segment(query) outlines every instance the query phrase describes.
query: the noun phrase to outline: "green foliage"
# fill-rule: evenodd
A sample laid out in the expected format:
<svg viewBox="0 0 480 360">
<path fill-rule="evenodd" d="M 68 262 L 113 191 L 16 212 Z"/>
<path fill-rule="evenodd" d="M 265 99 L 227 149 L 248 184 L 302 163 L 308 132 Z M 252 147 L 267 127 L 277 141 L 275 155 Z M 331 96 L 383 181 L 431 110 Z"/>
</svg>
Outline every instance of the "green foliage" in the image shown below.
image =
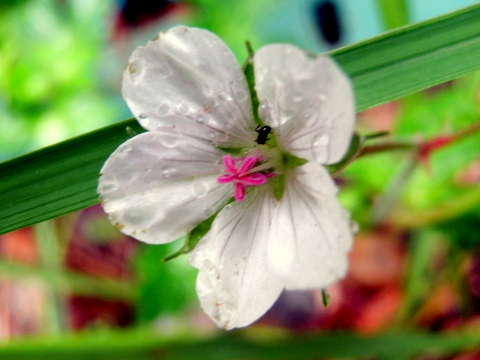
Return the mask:
<svg viewBox="0 0 480 360">
<path fill-rule="evenodd" d="M 135 307 L 137 311 L 136 317 L 138 322 L 143 323 L 154 320 L 161 315 L 167 316 L 177 314 L 184 309 L 186 305 L 192 301 L 194 297 L 194 279 L 195 271 L 187 263 L 186 258 L 165 264 L 160 261 L 178 244 L 177 242 L 164 246 L 141 246 L 140 253 L 136 256 L 135 265 L 136 271 L 138 278 L 138 293 Z M 178 279 L 181 273 L 182 278 Z"/>
<path fill-rule="evenodd" d="M 260 338 L 253 340 L 232 334 L 211 339 L 201 339 L 192 337 L 187 341 L 169 340 L 160 338 L 151 331 L 129 331 L 121 333 L 100 333 L 86 334 L 72 338 L 61 338 L 47 342 L 34 340 L 15 342 L 2 347 L 1 351 L 4 358 L 19 360 L 28 359 L 47 360 L 56 358 L 70 360 L 96 359 L 149 360 L 159 359 L 170 360 L 225 360 L 258 359 L 297 360 L 339 358 L 373 358 L 387 360 L 408 360 L 420 354 L 428 354 L 436 357 L 449 355 L 464 349 L 479 348 L 480 342 L 473 332 L 459 335 L 429 334 L 416 332 L 383 334 L 375 336 L 363 336 L 351 334 L 323 334 L 312 336 L 297 336 L 290 339 L 270 339 Z"/>
<path fill-rule="evenodd" d="M 472 229 L 477 229 L 480 223 L 480 207 L 468 212 L 463 215 L 453 219 L 449 219 L 438 224 L 436 228 L 442 232 L 451 242 L 456 248 L 463 250 L 474 250 L 478 251 L 480 248 L 480 234 L 476 231 L 472 231 Z"/>
<path fill-rule="evenodd" d="M 33 150 L 106 125 L 121 115 L 113 101 L 113 97 L 100 88 L 99 76 L 102 64 L 99 60 L 100 50 L 104 45 L 104 35 L 107 30 L 107 12 L 110 8 L 108 2 L 93 0 L 84 1 L 72 0 L 59 2 L 47 1 L 10 1 L 0 4 L 9 8 L 0 8 L 0 102 L 0 159 Z"/>
</svg>

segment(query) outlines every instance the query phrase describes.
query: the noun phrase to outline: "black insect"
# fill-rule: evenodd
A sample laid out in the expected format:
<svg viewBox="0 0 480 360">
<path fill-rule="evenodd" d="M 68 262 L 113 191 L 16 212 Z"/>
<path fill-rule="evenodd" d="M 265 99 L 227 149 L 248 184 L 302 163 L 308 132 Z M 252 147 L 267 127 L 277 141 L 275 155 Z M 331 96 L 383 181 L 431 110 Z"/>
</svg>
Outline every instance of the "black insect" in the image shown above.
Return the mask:
<svg viewBox="0 0 480 360">
<path fill-rule="evenodd" d="M 259 144 L 264 144 L 271 138 L 268 138 L 268 134 L 269 135 L 271 131 L 271 127 L 267 126 L 264 126 L 260 128 L 260 125 L 258 125 L 255 130 L 258 134 L 256 141 Z"/>
</svg>

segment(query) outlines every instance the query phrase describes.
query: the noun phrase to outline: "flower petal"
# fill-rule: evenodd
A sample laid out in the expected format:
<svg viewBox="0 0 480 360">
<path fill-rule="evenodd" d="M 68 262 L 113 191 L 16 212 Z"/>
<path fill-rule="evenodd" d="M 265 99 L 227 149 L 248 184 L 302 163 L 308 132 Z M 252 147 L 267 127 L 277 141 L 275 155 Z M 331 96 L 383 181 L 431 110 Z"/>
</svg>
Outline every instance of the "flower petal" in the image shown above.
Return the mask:
<svg viewBox="0 0 480 360">
<path fill-rule="evenodd" d="M 321 164 L 328 164 L 339 162 L 347 150 L 351 139 L 355 117 L 355 109 L 353 93 L 350 81 L 332 59 L 326 56 L 313 56 L 302 51 L 293 46 L 276 44 L 263 47 L 255 53 L 254 62 L 257 94 L 260 100 L 259 114 L 265 123 L 275 129 L 275 134 L 284 150 L 306 160 L 314 160 Z"/>
<path fill-rule="evenodd" d="M 346 212 L 339 203 L 335 195 L 337 189 L 327 171 L 322 167 L 310 162 L 294 169 L 291 174 L 287 174 L 287 181 L 282 199 L 278 202 L 272 220 L 268 249 L 268 261 L 270 271 L 284 281 L 286 289 L 300 289 L 323 288 L 344 276 L 347 269 L 347 256 L 352 243 L 352 235 L 350 229 L 350 223 Z"/>
<path fill-rule="evenodd" d="M 217 36 L 205 30 L 180 26 L 162 33 L 145 46 L 137 48 L 130 58 L 128 67 L 124 73 L 122 90 L 123 95 L 133 114 L 146 129 L 155 130 L 164 126 L 175 128 L 184 133 L 205 140 L 215 142 L 224 146 L 241 147 L 254 141 L 255 135 L 250 96 L 245 78 L 237 61 L 233 54 Z"/>
<path fill-rule="evenodd" d="M 161 131 L 143 133 L 122 144 L 110 157 L 102 168 L 98 189 L 105 210 L 109 215 L 111 221 L 125 233 L 147 243 L 164 243 L 172 241 L 183 235 L 224 206 L 230 196 L 231 186 L 218 184 L 217 178 L 223 169 L 221 162 L 222 152 L 201 141 L 189 138 L 172 130 L 166 129 Z"/>
<path fill-rule="evenodd" d="M 195 249 L 191 257 L 191 264 L 199 269 L 197 280 L 197 292 L 201 305 L 204 310 L 218 326 L 228 329 L 246 326 L 256 320 L 267 311 L 278 297 L 283 287 L 281 283 L 272 278 L 267 269 L 266 255 L 269 225 L 271 218 L 272 199 L 269 198 L 266 188 L 255 188 L 250 192 L 243 202 L 236 202 L 223 209 L 214 221 L 211 230 L 200 242 Z"/>
</svg>

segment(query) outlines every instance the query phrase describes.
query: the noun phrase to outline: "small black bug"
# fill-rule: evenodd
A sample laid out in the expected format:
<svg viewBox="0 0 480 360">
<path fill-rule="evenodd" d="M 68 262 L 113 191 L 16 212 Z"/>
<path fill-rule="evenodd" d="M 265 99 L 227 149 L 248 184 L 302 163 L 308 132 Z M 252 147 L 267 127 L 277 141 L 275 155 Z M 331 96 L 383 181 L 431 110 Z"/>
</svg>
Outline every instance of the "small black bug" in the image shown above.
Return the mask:
<svg viewBox="0 0 480 360">
<path fill-rule="evenodd" d="M 264 144 L 271 138 L 268 138 L 268 136 L 271 131 L 271 127 L 267 126 L 264 126 L 260 128 L 260 125 L 258 125 L 255 130 L 258 134 L 256 141 L 259 144 Z"/>
</svg>

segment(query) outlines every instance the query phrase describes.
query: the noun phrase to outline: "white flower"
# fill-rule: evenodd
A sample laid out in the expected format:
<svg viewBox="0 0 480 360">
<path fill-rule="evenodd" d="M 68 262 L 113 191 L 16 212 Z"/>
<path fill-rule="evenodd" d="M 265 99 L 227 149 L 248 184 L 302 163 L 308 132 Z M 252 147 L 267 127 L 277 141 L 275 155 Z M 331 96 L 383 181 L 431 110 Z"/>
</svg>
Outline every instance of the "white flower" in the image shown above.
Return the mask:
<svg viewBox="0 0 480 360">
<path fill-rule="evenodd" d="M 205 30 L 176 26 L 134 52 L 123 78 L 123 95 L 135 117 L 148 132 L 135 136 L 119 147 L 104 165 L 98 188 L 104 207 L 110 218 L 125 233 L 147 243 L 160 244 L 175 240 L 218 211 L 211 228 L 193 251 L 190 262 L 198 268 L 197 291 L 203 309 L 218 325 L 227 329 L 249 325 L 267 311 L 284 289 L 308 289 L 323 288 L 344 276 L 347 268 L 347 255 L 352 243 L 348 217 L 336 198 L 336 187 L 323 165 L 340 161 L 349 146 L 354 122 L 354 101 L 349 80 L 329 57 L 310 55 L 290 45 L 269 45 L 258 50 L 254 57 L 256 89 L 260 103 L 259 113 L 262 123 L 273 130 L 258 129 L 253 117 L 251 97 L 245 77 L 233 54 L 219 38 Z M 292 166 L 288 164 L 288 156 L 308 160 L 303 166 Z M 224 149 L 241 149 L 241 155 L 229 155 Z M 236 201 L 227 205 L 233 196 Z"/>
</svg>

